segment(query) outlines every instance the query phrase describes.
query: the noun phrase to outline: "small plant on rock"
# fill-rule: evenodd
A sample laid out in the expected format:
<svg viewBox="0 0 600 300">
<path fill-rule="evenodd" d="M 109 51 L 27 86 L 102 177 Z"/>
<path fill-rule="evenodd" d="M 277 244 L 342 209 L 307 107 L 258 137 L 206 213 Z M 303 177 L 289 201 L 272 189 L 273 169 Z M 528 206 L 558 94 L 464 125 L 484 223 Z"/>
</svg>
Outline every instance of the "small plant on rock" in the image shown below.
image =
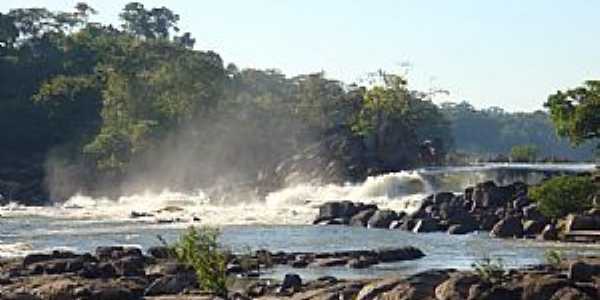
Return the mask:
<svg viewBox="0 0 600 300">
<path fill-rule="evenodd" d="M 546 250 L 544 254 L 545 263 L 555 269 L 560 269 L 562 264 L 564 260 L 564 255 L 561 251 L 555 250 Z"/>
<path fill-rule="evenodd" d="M 504 267 L 502 259 L 492 259 L 489 257 L 484 257 L 476 262 L 472 264 L 473 269 L 482 280 L 490 284 L 500 284 L 506 281 L 507 277 L 507 272 Z"/>
<path fill-rule="evenodd" d="M 177 242 L 171 246 L 173 254 L 179 262 L 190 266 L 195 270 L 200 287 L 205 290 L 220 296 L 227 296 L 227 276 L 226 272 L 227 254 L 218 243 L 218 238 L 220 234 L 218 229 L 207 227 L 203 227 L 198 229 L 192 226 L 188 228 L 186 232 L 182 234 Z"/>
</svg>

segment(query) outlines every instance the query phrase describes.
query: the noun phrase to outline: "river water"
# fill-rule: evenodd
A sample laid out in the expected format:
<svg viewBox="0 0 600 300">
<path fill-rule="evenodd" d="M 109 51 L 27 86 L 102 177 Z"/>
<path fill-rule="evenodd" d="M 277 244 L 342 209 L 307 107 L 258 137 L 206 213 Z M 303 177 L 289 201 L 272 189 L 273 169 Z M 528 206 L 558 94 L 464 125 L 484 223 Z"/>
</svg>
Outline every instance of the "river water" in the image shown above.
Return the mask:
<svg viewBox="0 0 600 300">
<path fill-rule="evenodd" d="M 201 191 L 190 193 L 178 193 L 167 191 L 132 195 L 118 199 L 94 199 L 81 195 L 74 196 L 66 202 L 47 207 L 23 207 L 13 204 L 0 208 L 0 257 L 19 256 L 34 252 L 64 249 L 80 252 L 93 250 L 96 246 L 117 245 L 130 245 L 145 248 L 159 244 L 157 234 L 170 241 L 175 240 L 181 231 L 192 224 L 207 224 L 220 227 L 222 231 L 221 241 L 223 245 L 237 252 L 259 249 L 290 251 L 325 251 L 371 249 L 389 247 L 416 246 L 427 255 L 420 260 L 378 265 L 362 271 L 340 267 L 323 269 L 311 268 L 293 271 L 307 277 L 330 275 L 349 278 L 380 276 L 386 274 L 409 274 L 432 268 L 469 268 L 472 263 L 484 257 L 500 258 L 508 268 L 543 262 L 543 253 L 549 249 L 560 250 L 571 256 L 579 255 L 600 254 L 600 246 L 519 240 L 492 239 L 484 232 L 460 236 L 449 235 L 445 233 L 414 234 L 409 232 L 336 226 L 308 226 L 316 215 L 320 204 L 333 200 L 350 200 L 376 204 L 381 208 L 410 211 L 417 209 L 422 198 L 435 191 L 449 191 L 460 192 L 467 186 L 485 180 L 494 180 L 499 183 L 510 183 L 518 180 L 534 183 L 554 172 L 579 172 L 593 170 L 595 166 L 591 164 L 543 165 L 487 164 L 478 166 L 429 168 L 388 174 L 372 177 L 359 184 L 333 185 L 320 185 L 301 184 L 271 193 L 263 199 L 251 200 L 251 196 L 233 195 L 236 200 L 225 203 L 211 199 Z M 279 267 L 267 274 L 278 277 L 289 269 Z M 147 217 L 130 218 L 131 211 L 153 214 Z"/>
</svg>

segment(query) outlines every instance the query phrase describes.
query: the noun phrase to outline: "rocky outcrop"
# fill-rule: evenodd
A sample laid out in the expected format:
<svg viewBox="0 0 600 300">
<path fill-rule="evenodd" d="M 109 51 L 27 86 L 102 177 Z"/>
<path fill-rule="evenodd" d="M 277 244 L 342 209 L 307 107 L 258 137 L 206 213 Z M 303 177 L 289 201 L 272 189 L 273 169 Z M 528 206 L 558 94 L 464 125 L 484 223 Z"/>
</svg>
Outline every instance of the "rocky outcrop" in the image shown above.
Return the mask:
<svg viewBox="0 0 600 300">
<path fill-rule="evenodd" d="M 490 180 L 465 189 L 464 194 L 456 194 L 445 192 L 435 193 L 423 199 L 420 208 L 410 215 L 390 210 L 383 210 L 374 205 L 369 205 L 347 201 L 335 201 L 322 205 L 319 209 L 319 214 L 313 223 L 324 225 L 345 225 L 411 231 L 415 233 L 425 233 L 445 231 L 449 234 L 467 234 L 477 231 L 489 231 L 492 237 L 501 238 L 534 238 L 547 241 L 557 240 L 590 241 L 597 238 L 593 236 L 581 236 L 581 232 L 569 236 L 569 232 L 596 230 L 600 231 L 600 209 L 594 209 L 578 214 L 570 214 L 563 220 L 549 219 L 541 213 L 536 203 L 532 203 L 527 196 L 528 185 L 518 182 L 500 187 Z"/>
<path fill-rule="evenodd" d="M 348 280 L 327 276 L 306 282 L 299 274 L 288 273 L 279 280 L 255 278 L 246 278 L 240 288 L 232 287 L 227 299 L 430 299 L 448 300 L 455 299 L 515 299 L 526 300 L 549 299 L 597 299 L 600 294 L 600 259 L 589 258 L 565 264 L 567 269 L 550 268 L 545 266 L 508 271 L 500 278 L 493 280 L 481 273 L 470 271 L 444 270 L 431 270 L 404 277 L 391 277 L 372 279 Z M 226 299 L 201 291 L 194 270 L 170 260 L 154 258 L 128 247 L 103 247 L 98 249 L 97 255 L 57 252 L 41 255 L 31 255 L 26 258 L 2 261 L 0 265 L 0 285 L 1 299 L 36 299 L 86 300 L 91 299 L 110 300 L 115 299 L 192 300 Z M 345 251 L 326 253 L 269 253 L 263 250 L 255 252 L 250 258 L 262 265 L 261 257 L 271 255 L 270 260 L 288 264 L 292 261 L 303 259 L 314 265 L 331 266 L 346 263 L 363 263 L 368 266 L 375 263 L 401 260 L 422 255 L 418 249 L 417 248 L 384 249 L 369 251 Z M 138 257 L 144 264 L 144 273 L 116 272 L 106 278 L 91 278 L 80 276 L 79 270 L 85 269 L 87 265 L 100 264 L 114 265 L 114 269 L 119 269 L 118 263 L 124 259 Z M 85 267 L 69 269 L 55 266 L 61 261 L 66 263 L 80 260 Z M 42 273 L 30 272 L 41 265 Z M 46 274 L 46 270 L 51 270 L 56 274 Z M 232 256 L 232 262 L 238 258 Z"/>
<path fill-rule="evenodd" d="M 146 255 L 138 248 L 115 246 L 97 248 L 94 254 L 78 254 L 70 252 L 60 251 L 44 254 L 31 254 L 19 259 L 0 261 L 0 299 L 59 299 L 63 300 L 110 299 L 138 299 L 166 295 L 175 295 L 199 289 L 198 282 L 195 271 L 189 267 L 178 263 L 173 259 L 170 250 L 164 247 L 149 248 Z M 305 267 L 310 264 L 314 267 L 348 266 L 354 268 L 365 268 L 378 263 L 417 259 L 424 256 L 423 252 L 413 247 L 401 248 L 313 253 L 307 252 L 285 253 L 286 252 L 271 253 L 265 250 L 259 250 L 250 256 L 246 255 L 242 257 L 231 255 L 227 264 L 227 274 L 238 276 L 261 276 L 255 270 L 271 267 L 278 264 L 285 264 L 294 267 Z M 292 294 L 300 291 L 303 285 L 301 278 L 295 274 L 288 274 L 277 291 L 282 295 Z M 244 266 L 241 261 L 252 262 L 250 267 L 247 262 Z"/>
</svg>

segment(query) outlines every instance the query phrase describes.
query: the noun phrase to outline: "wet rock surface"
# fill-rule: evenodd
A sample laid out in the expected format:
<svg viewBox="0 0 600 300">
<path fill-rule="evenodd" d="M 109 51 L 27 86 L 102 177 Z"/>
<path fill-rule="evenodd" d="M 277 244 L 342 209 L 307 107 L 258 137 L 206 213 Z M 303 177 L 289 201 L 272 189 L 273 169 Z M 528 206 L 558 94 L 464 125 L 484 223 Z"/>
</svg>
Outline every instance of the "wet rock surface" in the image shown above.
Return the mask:
<svg viewBox="0 0 600 300">
<path fill-rule="evenodd" d="M 123 299 L 187 300 L 230 299 L 421 299 L 517 299 L 526 300 L 549 299 L 598 299 L 600 292 L 600 258 L 587 258 L 576 261 L 566 262 L 562 268 L 539 266 L 535 268 L 515 270 L 505 270 L 502 275 L 493 280 L 481 273 L 471 271 L 443 270 L 430 270 L 406 277 L 390 277 L 374 279 L 345 280 L 329 276 L 307 281 L 297 274 L 289 272 L 279 280 L 252 278 L 241 279 L 237 274 L 230 274 L 233 280 L 227 297 L 218 297 L 202 291 L 198 284 L 193 270 L 168 259 L 159 259 L 128 248 L 98 248 L 97 255 L 56 252 L 44 255 L 32 255 L 25 258 L 1 261 L 0 299 L 25 300 L 58 299 L 98 299 L 102 300 Z M 304 260 L 311 264 L 328 261 L 335 265 L 342 262 L 364 262 L 366 267 L 374 263 L 403 259 L 421 252 L 413 248 L 365 251 L 350 251 L 331 253 L 287 253 L 271 254 L 275 261 L 288 263 L 292 260 Z M 113 265 L 115 272 L 102 278 L 89 278 L 80 276 L 80 271 L 91 265 Z M 80 261 L 83 267 L 52 267 L 61 261 L 66 265 L 74 261 Z M 40 264 L 42 272 L 32 274 L 31 269 Z M 256 259 L 263 257 L 268 254 L 263 250 L 255 254 Z M 143 262 L 144 273 L 138 273 L 139 262 Z M 125 258 L 134 262 L 120 266 Z M 151 251 L 159 256 L 163 251 Z M 131 270 L 119 271 L 123 267 Z"/>
<path fill-rule="evenodd" d="M 76 299 L 80 300 L 91 299 L 121 300 L 134 299 L 214 299 L 209 295 L 201 295 L 196 273 L 192 268 L 178 263 L 170 255 L 169 249 L 164 247 L 152 247 L 145 254 L 138 248 L 115 246 L 98 247 L 94 253 L 77 254 L 65 251 L 56 251 L 44 254 L 31 254 L 21 258 L 0 260 L 0 299 L 50 299 L 63 300 Z M 329 252 L 319 253 L 303 252 L 287 253 L 283 252 L 273 253 L 263 250 L 241 256 L 231 255 L 227 265 L 228 275 L 232 278 L 259 279 L 262 270 L 281 264 L 297 267 L 323 268 L 345 266 L 352 268 L 367 268 L 378 263 L 417 259 L 425 255 L 420 250 L 412 247 L 402 248 Z M 252 290 L 246 290 L 234 299 L 247 299 L 270 292 L 274 295 L 284 297 L 303 291 L 307 286 L 298 274 L 287 274 L 279 286 L 254 285 Z M 321 289 L 327 287 L 338 280 L 330 278 L 308 284 L 312 290 L 320 285 Z M 352 283 L 350 287 L 340 287 L 340 293 L 348 293 L 345 289 L 355 287 Z M 182 298 L 169 296 L 187 294 Z"/>
<path fill-rule="evenodd" d="M 500 238 L 529 238 L 547 241 L 566 240 L 570 241 L 593 242 L 600 240 L 600 209 L 595 208 L 579 214 L 571 214 L 561 219 L 551 220 L 543 215 L 537 205 L 530 200 L 527 195 L 529 186 L 521 182 L 500 186 L 491 181 L 486 181 L 467 188 L 460 194 L 441 192 L 430 195 L 421 201 L 421 206 L 411 214 L 379 208 L 375 205 L 345 201 L 333 201 L 322 205 L 316 218 L 314 224 L 327 225 L 347 225 L 381 229 L 403 230 L 417 233 L 446 232 L 450 234 L 467 234 L 479 231 L 488 231 L 491 237 Z M 588 232 L 597 232 L 596 236 Z"/>
</svg>

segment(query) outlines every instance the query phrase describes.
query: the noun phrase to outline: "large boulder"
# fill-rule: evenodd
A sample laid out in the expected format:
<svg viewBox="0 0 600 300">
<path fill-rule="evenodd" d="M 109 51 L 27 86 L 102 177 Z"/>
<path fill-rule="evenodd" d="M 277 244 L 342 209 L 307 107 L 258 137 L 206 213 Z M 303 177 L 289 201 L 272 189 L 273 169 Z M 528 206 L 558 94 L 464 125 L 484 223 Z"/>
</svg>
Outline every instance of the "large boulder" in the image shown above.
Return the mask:
<svg viewBox="0 0 600 300">
<path fill-rule="evenodd" d="M 371 300 L 380 299 L 381 294 L 391 290 L 395 287 L 404 283 L 403 279 L 395 278 L 389 278 L 374 282 L 363 287 L 355 298 L 357 300 Z"/>
<path fill-rule="evenodd" d="M 402 223 L 396 228 L 398 229 L 406 231 L 411 231 L 417 223 L 418 219 L 416 219 L 412 216 L 408 215 L 409 216 L 405 216 L 400 222 Z"/>
<path fill-rule="evenodd" d="M 377 257 L 373 256 L 360 256 L 359 258 L 355 258 L 348 261 L 348 267 L 356 269 L 363 269 L 369 267 L 378 263 L 378 261 Z"/>
<path fill-rule="evenodd" d="M 529 236 L 533 236 L 537 235 L 542 232 L 542 231 L 545 227 L 548 224 L 544 221 L 528 220 L 524 222 L 523 227 L 523 231 L 524 235 Z"/>
<path fill-rule="evenodd" d="M 471 286 L 480 282 L 482 282 L 478 276 L 471 274 L 459 274 L 451 277 L 435 288 L 435 295 L 437 300 L 460 300 L 467 299 L 469 295 L 469 290 Z"/>
<path fill-rule="evenodd" d="M 548 221 L 546 217 L 540 212 L 538 207 L 537 204 L 532 204 L 522 208 L 523 218 L 527 220 L 542 221 L 546 222 Z"/>
<path fill-rule="evenodd" d="M 172 256 L 172 251 L 169 247 L 163 246 L 155 246 L 148 248 L 147 253 L 151 256 L 158 259 L 166 259 Z"/>
<path fill-rule="evenodd" d="M 521 210 L 522 209 L 530 204 L 530 201 L 527 196 L 519 196 L 521 197 L 517 197 L 512 203 L 514 208 Z"/>
<path fill-rule="evenodd" d="M 300 289 L 302 285 L 302 281 L 301 277 L 297 274 L 286 274 L 281 285 L 281 289 L 283 290 L 287 290 L 296 291 Z"/>
<path fill-rule="evenodd" d="M 550 241 L 554 241 L 558 239 L 558 231 L 555 225 L 553 224 L 547 224 L 538 236 L 538 239 L 541 240 Z"/>
<path fill-rule="evenodd" d="M 468 300 L 521 300 L 521 294 L 519 289 L 504 287 L 504 286 L 485 284 L 487 283 L 478 284 L 472 285 L 469 291 L 469 295 Z"/>
<path fill-rule="evenodd" d="M 477 227 L 471 225 L 465 224 L 454 224 L 456 225 L 451 225 L 448 229 L 448 233 L 451 234 L 467 234 L 477 230 Z"/>
<path fill-rule="evenodd" d="M 484 231 L 490 231 L 500 220 L 500 219 L 497 215 L 489 213 L 485 213 L 487 214 L 482 214 L 479 218 L 479 228 Z"/>
<path fill-rule="evenodd" d="M 391 210 L 377 210 L 371 217 L 367 223 L 367 227 L 372 228 L 389 228 L 390 224 L 395 220 L 396 220 L 400 219 L 397 213 Z"/>
<path fill-rule="evenodd" d="M 417 248 L 409 246 L 409 247 L 400 248 L 394 249 L 381 249 L 377 251 L 377 256 L 380 262 L 389 262 L 418 259 L 426 255 L 423 252 Z"/>
<path fill-rule="evenodd" d="M 444 270 L 431 270 L 416 274 L 407 278 L 403 283 L 399 284 L 387 291 L 382 293 L 377 299 L 396 300 L 396 299 L 407 300 L 435 299 L 435 288 L 449 278 L 448 272 Z"/>
<path fill-rule="evenodd" d="M 192 289 L 196 287 L 197 283 L 197 279 L 195 273 L 192 272 L 188 273 L 183 273 L 175 275 L 169 275 L 158 278 L 151 283 L 146 289 L 144 293 L 146 296 L 167 295 L 178 294 L 182 292 L 187 289 Z"/>
<path fill-rule="evenodd" d="M 497 223 L 492 229 L 489 236 L 503 238 L 507 238 L 514 237 L 519 238 L 523 236 L 523 226 L 520 219 L 512 216 L 508 216 L 502 220 Z"/>
<path fill-rule="evenodd" d="M 145 273 L 145 262 L 143 257 L 132 256 L 128 256 L 117 260 L 113 264 L 119 275 L 124 276 L 143 276 Z"/>
<path fill-rule="evenodd" d="M 438 222 L 434 219 L 430 218 L 426 218 L 417 220 L 415 225 L 412 229 L 413 232 L 418 233 L 423 233 L 439 231 L 440 230 L 440 226 Z"/>
<path fill-rule="evenodd" d="M 325 221 L 333 219 L 345 219 L 349 220 L 357 211 L 357 209 L 354 203 L 350 201 L 341 201 L 337 202 L 328 202 L 324 204 L 319 207 L 319 212 L 317 217 L 313 223 L 316 224 Z"/>
<path fill-rule="evenodd" d="M 364 210 L 358 213 L 353 216 L 352 217 L 349 222 L 349 225 L 354 226 L 366 227 L 368 224 L 369 219 L 375 214 L 376 210 L 377 209 L 367 209 L 369 210 Z"/>
<path fill-rule="evenodd" d="M 566 231 L 589 230 L 600 230 L 600 219 L 599 217 L 587 215 L 569 214 L 566 219 Z"/>
<path fill-rule="evenodd" d="M 559 289 L 564 287 L 571 286 L 568 280 L 559 276 L 550 274 L 552 275 L 530 275 L 526 276 L 521 280 L 521 284 L 523 289 L 522 300 L 550 299 Z"/>
<path fill-rule="evenodd" d="M 503 187 L 499 187 L 492 181 L 485 181 L 487 182 L 480 183 L 475 186 L 471 195 L 471 200 L 473 203 L 472 209 L 475 210 L 484 208 L 491 208 L 501 206 L 505 202 L 510 199 L 512 193 L 512 189 L 507 188 Z"/>
<path fill-rule="evenodd" d="M 587 282 L 592 281 L 592 277 L 600 274 L 600 265 L 594 265 L 579 261 L 575 261 L 569 265 L 568 276 L 571 280 L 578 282 Z"/>
<path fill-rule="evenodd" d="M 433 199 L 433 204 L 440 205 L 438 204 L 446 203 L 450 202 L 454 197 L 455 196 L 453 193 L 449 192 L 442 192 L 434 194 L 432 201 Z"/>
<path fill-rule="evenodd" d="M 573 287 L 563 287 L 554 293 L 554 294 L 550 300 L 590 300 L 594 299 L 587 294 Z"/>
</svg>

